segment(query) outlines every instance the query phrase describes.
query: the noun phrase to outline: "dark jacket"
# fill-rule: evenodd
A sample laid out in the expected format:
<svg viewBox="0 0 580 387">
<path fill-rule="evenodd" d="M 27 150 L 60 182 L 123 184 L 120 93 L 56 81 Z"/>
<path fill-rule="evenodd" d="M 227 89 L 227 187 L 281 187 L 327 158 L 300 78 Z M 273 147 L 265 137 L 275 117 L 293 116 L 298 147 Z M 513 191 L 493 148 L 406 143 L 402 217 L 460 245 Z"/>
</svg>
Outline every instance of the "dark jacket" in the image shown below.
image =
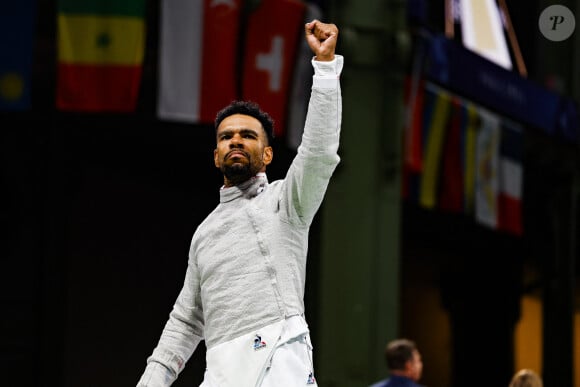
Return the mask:
<svg viewBox="0 0 580 387">
<path fill-rule="evenodd" d="M 423 387 L 422 385 L 418 384 L 411 379 L 406 377 L 402 376 L 393 375 L 393 376 L 375 383 L 368 387 Z"/>
</svg>

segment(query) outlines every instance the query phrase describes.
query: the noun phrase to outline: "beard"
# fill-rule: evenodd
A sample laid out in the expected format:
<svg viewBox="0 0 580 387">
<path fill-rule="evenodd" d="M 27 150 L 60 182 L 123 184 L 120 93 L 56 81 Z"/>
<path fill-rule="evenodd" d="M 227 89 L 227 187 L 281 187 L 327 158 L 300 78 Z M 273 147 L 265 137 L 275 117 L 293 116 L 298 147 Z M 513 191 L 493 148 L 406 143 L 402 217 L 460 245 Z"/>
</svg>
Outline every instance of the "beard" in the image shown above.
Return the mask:
<svg viewBox="0 0 580 387">
<path fill-rule="evenodd" d="M 245 164 L 241 164 L 237 163 L 232 165 L 222 165 L 221 170 L 228 180 L 228 181 L 234 185 L 240 184 L 255 176 L 258 171 L 251 163 Z"/>
</svg>

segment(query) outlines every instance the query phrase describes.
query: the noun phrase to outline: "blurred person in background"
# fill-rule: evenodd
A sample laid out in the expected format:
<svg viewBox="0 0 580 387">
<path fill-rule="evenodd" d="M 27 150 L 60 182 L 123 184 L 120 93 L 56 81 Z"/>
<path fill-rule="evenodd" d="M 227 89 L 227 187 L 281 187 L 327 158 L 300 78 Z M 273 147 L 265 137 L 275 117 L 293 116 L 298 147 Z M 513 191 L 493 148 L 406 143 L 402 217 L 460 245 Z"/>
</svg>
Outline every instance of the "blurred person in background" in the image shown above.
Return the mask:
<svg viewBox="0 0 580 387">
<path fill-rule="evenodd" d="M 373 384 L 369 387 L 424 387 L 418 383 L 422 373 L 423 365 L 421 355 L 415 343 L 411 340 L 404 338 L 400 338 L 389 342 L 386 346 L 384 354 L 387 367 L 389 373 L 389 377 Z"/>
<path fill-rule="evenodd" d="M 521 369 L 515 373 L 508 387 L 543 387 L 543 382 L 541 378 L 537 373 L 530 369 Z"/>
</svg>

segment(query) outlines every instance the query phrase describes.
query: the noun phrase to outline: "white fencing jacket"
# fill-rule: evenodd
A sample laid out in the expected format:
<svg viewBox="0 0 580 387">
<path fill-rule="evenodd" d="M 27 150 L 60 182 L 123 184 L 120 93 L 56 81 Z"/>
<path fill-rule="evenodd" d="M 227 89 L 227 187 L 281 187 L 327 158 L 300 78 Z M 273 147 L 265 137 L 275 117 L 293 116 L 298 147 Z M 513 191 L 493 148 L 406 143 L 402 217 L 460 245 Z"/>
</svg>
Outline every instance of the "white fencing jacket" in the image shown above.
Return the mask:
<svg viewBox="0 0 580 387">
<path fill-rule="evenodd" d="M 211 386 L 256 386 L 274 349 L 280 344 L 309 333 L 304 317 L 304 295 L 309 227 L 321 204 L 331 177 L 340 160 L 338 153 L 342 107 L 339 77 L 343 66 L 343 56 L 336 55 L 332 62 L 312 61 L 314 71 L 311 95 L 301 144 L 285 178 L 269 183 L 265 174 L 261 173 L 240 185 L 221 189 L 220 203 L 198 227 L 193 235 L 184 283 L 153 353 L 147 360 L 147 366 L 137 386 L 154 387 L 171 385 L 201 341 L 205 340 L 207 351 L 206 359 L 207 367 L 206 377 L 215 381 Z M 290 385 L 307 385 L 307 377 L 299 374 L 300 382 L 284 381 Z M 254 348 L 255 336 L 261 336 L 265 347 Z"/>
</svg>

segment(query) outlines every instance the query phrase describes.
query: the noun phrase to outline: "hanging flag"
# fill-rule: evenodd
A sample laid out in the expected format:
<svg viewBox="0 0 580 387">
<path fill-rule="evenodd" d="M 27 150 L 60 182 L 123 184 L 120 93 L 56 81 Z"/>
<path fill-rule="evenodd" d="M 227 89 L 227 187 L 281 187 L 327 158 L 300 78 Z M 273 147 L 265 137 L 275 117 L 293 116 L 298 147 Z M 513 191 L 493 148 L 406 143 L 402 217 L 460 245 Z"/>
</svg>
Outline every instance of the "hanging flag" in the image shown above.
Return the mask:
<svg viewBox="0 0 580 387">
<path fill-rule="evenodd" d="M 313 70 L 310 62 L 313 54 L 306 40 L 302 38 L 297 54 L 292 77 L 287 126 L 286 142 L 290 149 L 296 150 L 301 143 L 312 82 L 312 78 Z M 303 24 L 314 19 L 322 20 L 322 12 L 317 4 L 308 2 L 306 5 L 306 10 Z"/>
<path fill-rule="evenodd" d="M 465 117 L 465 130 L 462 137 L 463 147 L 462 160 L 463 158 L 464 172 L 463 181 L 464 185 L 463 190 L 464 194 L 463 201 L 464 206 L 463 210 L 465 214 L 474 214 L 475 190 L 476 153 L 476 143 L 477 135 L 481 121 L 477 112 L 477 108 L 471 102 L 467 101 L 464 109 Z"/>
<path fill-rule="evenodd" d="M 93 112 L 131 112 L 135 110 L 140 86 L 145 43 L 145 0 L 112 1 L 104 0 L 58 0 L 57 32 L 58 38 L 58 65 L 56 107 L 62 110 Z"/>
<path fill-rule="evenodd" d="M 477 222 L 490 228 L 497 229 L 498 209 L 498 205 L 497 201 L 499 184 L 499 149 L 501 129 L 499 116 L 483 108 L 479 108 L 479 115 L 481 118 L 481 126 L 476 138 L 476 158 L 475 181 L 475 217 Z"/>
<path fill-rule="evenodd" d="M 239 77 L 238 72 L 239 63 L 237 63 L 240 31 L 241 0 L 163 0 L 161 4 L 160 33 L 159 77 L 158 117 L 162 119 L 195 123 L 213 123 L 216 113 L 238 97 L 237 86 Z"/>
<path fill-rule="evenodd" d="M 439 174 L 443 145 L 443 141 L 446 133 L 449 116 L 451 97 L 449 93 L 441 89 L 436 92 L 436 99 L 431 120 L 428 124 L 427 132 L 424 135 L 424 144 L 423 165 L 420 186 L 419 203 L 423 208 L 432 209 L 436 206 L 437 196 Z"/>
<path fill-rule="evenodd" d="M 517 235 L 523 235 L 521 199 L 522 201 L 523 171 L 522 161 L 523 155 L 523 129 L 520 124 L 510 121 L 504 119 L 502 129 L 499 157 L 499 176 L 498 199 L 498 229 L 504 231 Z"/>
<path fill-rule="evenodd" d="M 242 89 L 242 99 L 256 102 L 271 115 L 275 123 L 274 137 L 282 137 L 285 133 L 288 101 L 293 70 L 300 39 L 304 37 L 304 17 L 306 6 L 302 1 L 294 0 L 262 0 L 257 7 L 248 17 L 246 43 L 245 41 Z"/>
<path fill-rule="evenodd" d="M 422 116 L 424 101 L 425 85 L 425 81 L 423 77 L 425 58 L 427 50 L 429 46 L 425 38 L 419 37 L 414 43 L 416 47 L 413 57 L 412 70 L 405 80 L 405 112 L 404 143 L 403 155 L 404 153 L 404 164 L 412 171 L 420 172 L 422 168 L 422 133 L 423 123 Z"/>
<path fill-rule="evenodd" d="M 404 163 L 412 170 L 418 172 L 422 171 L 422 146 L 423 140 L 422 136 L 423 128 L 423 116 L 425 81 L 422 79 L 407 78 L 406 83 L 406 121 L 404 133 Z"/>
<path fill-rule="evenodd" d="M 18 1 L 8 1 L 3 4 L 0 20 L 0 35 L 3 41 L 0 57 L 0 110 L 25 110 L 30 109 L 31 101 L 31 78 L 33 55 L 33 47 L 35 31 L 36 7 L 36 0 L 20 0 Z"/>
<path fill-rule="evenodd" d="M 418 204 L 421 190 L 421 183 L 423 163 L 423 156 L 422 151 L 423 147 L 422 140 L 427 137 L 436 109 L 436 103 L 438 99 L 438 92 L 439 88 L 435 89 L 431 84 L 430 87 L 421 89 L 421 109 L 417 109 L 415 113 L 419 116 L 413 120 L 416 122 L 414 130 L 415 131 L 413 143 L 418 143 L 414 148 L 421 153 L 413 157 L 418 160 L 418 163 L 412 164 L 405 162 L 402 165 L 403 170 L 402 185 L 402 197 L 414 203 Z M 409 149 L 404 145 L 404 152 Z"/>
<path fill-rule="evenodd" d="M 442 172 L 440 182 L 441 185 L 439 195 L 438 206 L 441 210 L 458 213 L 463 212 L 464 166 L 462 154 L 462 137 L 466 127 L 466 110 L 459 98 L 454 96 L 451 101 L 451 108 L 447 131 L 444 142 L 442 161 Z"/>
</svg>

